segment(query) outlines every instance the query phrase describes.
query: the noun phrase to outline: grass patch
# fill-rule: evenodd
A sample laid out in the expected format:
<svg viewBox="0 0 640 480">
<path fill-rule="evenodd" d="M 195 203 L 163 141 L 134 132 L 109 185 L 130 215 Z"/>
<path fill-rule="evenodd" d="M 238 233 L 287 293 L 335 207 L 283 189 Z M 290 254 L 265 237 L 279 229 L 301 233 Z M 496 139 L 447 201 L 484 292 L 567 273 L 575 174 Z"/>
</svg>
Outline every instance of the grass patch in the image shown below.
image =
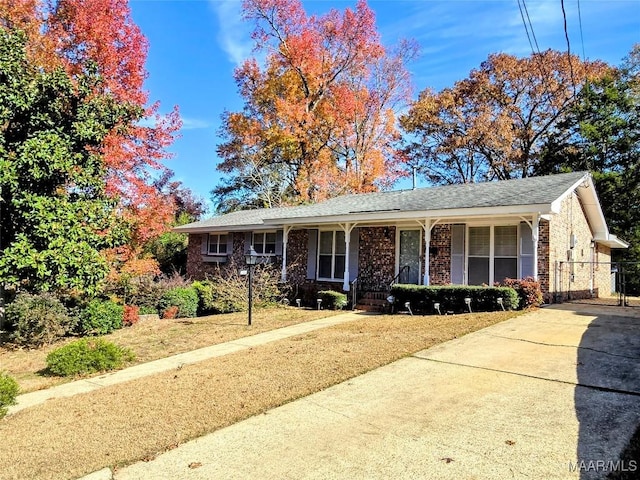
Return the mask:
<svg viewBox="0 0 640 480">
<path fill-rule="evenodd" d="M 254 310 L 253 327 L 247 327 L 247 312 L 183 319 L 161 320 L 143 320 L 130 327 L 123 328 L 101 338 L 131 350 L 135 353 L 136 359 L 131 365 L 138 364 L 259 333 L 277 328 L 330 316 L 340 313 L 292 308 L 273 308 Z M 46 356 L 52 351 L 73 341 L 72 337 L 34 350 L 18 348 L 8 343 L 0 344 L 0 364 L 3 370 L 10 374 L 19 383 L 22 394 L 51 387 L 71 380 L 47 374 Z"/>
<path fill-rule="evenodd" d="M 119 466 L 150 458 L 177 445 L 301 397 L 308 395 L 431 346 L 513 317 L 516 312 L 499 312 L 435 317 L 404 316 L 367 316 L 362 319 L 275 342 L 130 382 L 67 398 L 50 400 L 44 404 L 17 412 L 0 423 L 0 438 L 11 438 L 10 442 L 0 442 L 0 470 L 4 478 L 52 479 L 75 478 L 107 466 Z"/>
</svg>

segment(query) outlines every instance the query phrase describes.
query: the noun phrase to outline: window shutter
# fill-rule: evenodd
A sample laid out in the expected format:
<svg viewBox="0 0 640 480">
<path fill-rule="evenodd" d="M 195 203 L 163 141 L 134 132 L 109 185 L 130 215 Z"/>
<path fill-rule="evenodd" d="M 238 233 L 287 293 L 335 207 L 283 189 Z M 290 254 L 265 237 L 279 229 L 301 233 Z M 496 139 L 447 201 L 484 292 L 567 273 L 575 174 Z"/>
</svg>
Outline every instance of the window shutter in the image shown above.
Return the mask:
<svg viewBox="0 0 640 480">
<path fill-rule="evenodd" d="M 208 234 L 203 234 L 199 237 L 201 237 L 201 254 L 203 255 L 207 255 L 208 253 Z"/>
<path fill-rule="evenodd" d="M 359 228 L 354 228 L 351 233 L 350 240 L 350 252 L 348 262 L 349 260 L 349 281 L 353 281 L 358 275 L 359 263 Z"/>
<path fill-rule="evenodd" d="M 245 253 L 249 252 L 250 247 L 252 244 L 252 232 L 245 232 L 244 244 L 243 251 Z"/>
<path fill-rule="evenodd" d="M 233 255 L 233 235 L 235 235 L 231 232 L 230 231 L 227 235 L 227 256 L 232 257 Z"/>
<path fill-rule="evenodd" d="M 278 256 L 282 256 L 283 252 L 283 231 L 281 230 L 277 230 L 276 233 L 276 237 L 275 254 Z"/>
<path fill-rule="evenodd" d="M 307 270 L 307 279 L 315 280 L 316 276 L 317 251 L 318 237 L 318 229 L 308 229 L 308 247 Z"/>
<path fill-rule="evenodd" d="M 464 284 L 465 249 L 465 230 L 466 228 L 464 224 L 452 224 L 451 247 L 451 283 L 458 285 Z"/>
<path fill-rule="evenodd" d="M 520 278 L 531 277 L 534 275 L 534 245 L 531 228 L 526 222 L 521 222 L 519 230 L 519 239 L 518 239 L 520 258 Z"/>
</svg>

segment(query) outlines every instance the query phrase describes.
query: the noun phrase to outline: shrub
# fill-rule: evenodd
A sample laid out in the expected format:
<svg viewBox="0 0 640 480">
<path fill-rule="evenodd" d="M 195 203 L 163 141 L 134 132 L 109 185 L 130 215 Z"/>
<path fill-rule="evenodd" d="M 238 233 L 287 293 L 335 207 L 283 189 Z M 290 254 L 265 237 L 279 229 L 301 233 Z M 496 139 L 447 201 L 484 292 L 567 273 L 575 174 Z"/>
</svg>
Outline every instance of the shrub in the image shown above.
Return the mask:
<svg viewBox="0 0 640 480">
<path fill-rule="evenodd" d="M 68 344 L 49 353 L 46 359 L 48 370 L 55 375 L 64 376 L 70 376 L 119 369 L 125 362 L 132 361 L 135 357 L 131 350 L 123 348 L 102 339 L 89 339 L 85 338 Z"/>
<path fill-rule="evenodd" d="M 193 287 L 174 287 L 165 292 L 159 302 L 159 311 L 164 312 L 169 308 L 173 306 L 178 307 L 177 316 L 183 318 L 195 317 L 197 315 L 198 305 L 198 295 L 196 291 Z"/>
<path fill-rule="evenodd" d="M 322 300 L 322 307 L 326 309 L 335 310 L 339 310 L 345 308 L 348 302 L 346 294 L 341 292 L 331 291 L 318 291 L 318 298 Z"/>
<path fill-rule="evenodd" d="M 177 318 L 179 309 L 177 306 L 171 306 L 166 309 L 162 314 L 162 318 L 165 319 L 173 319 Z"/>
<path fill-rule="evenodd" d="M 502 285 L 504 286 L 513 288 L 517 293 L 519 297 L 519 309 L 523 309 L 540 306 L 543 302 L 543 296 L 541 290 L 540 283 L 531 277 L 527 277 L 521 280 L 515 279 L 505 279 Z"/>
<path fill-rule="evenodd" d="M 392 287 L 392 294 L 395 298 L 394 303 L 396 308 L 403 308 L 406 302 L 410 303 L 412 311 L 420 313 L 437 313 L 433 303 L 440 303 L 440 312 L 451 311 L 456 313 L 467 312 L 468 308 L 464 300 L 466 298 L 471 298 L 471 305 L 472 311 L 492 311 L 501 309 L 497 302 L 497 298 L 503 298 L 504 309 L 513 309 L 517 308 L 519 301 L 517 293 L 513 288 L 507 287 L 455 286 L 430 286 L 408 285 L 399 284 Z"/>
<path fill-rule="evenodd" d="M 117 329 L 123 328 L 123 316 L 124 310 L 123 306 L 119 305 L 112 301 L 107 300 L 93 299 L 80 314 L 80 331 L 85 334 L 98 335 L 107 334 Z"/>
<path fill-rule="evenodd" d="M 15 299 L 6 309 L 6 320 L 13 326 L 12 340 L 18 344 L 35 347 L 52 342 L 66 335 L 73 327 L 74 320 L 68 315 L 67 310 L 57 297 L 48 293 L 36 295 L 22 293 L 17 295 Z"/>
<path fill-rule="evenodd" d="M 0 418 L 4 417 L 8 411 L 8 407 L 16 404 L 16 400 L 19 390 L 18 384 L 12 377 L 0 371 Z"/>
<path fill-rule="evenodd" d="M 126 326 L 131 326 L 135 324 L 139 321 L 139 317 L 140 307 L 131 305 L 125 305 L 123 313 L 123 324 Z"/>
</svg>

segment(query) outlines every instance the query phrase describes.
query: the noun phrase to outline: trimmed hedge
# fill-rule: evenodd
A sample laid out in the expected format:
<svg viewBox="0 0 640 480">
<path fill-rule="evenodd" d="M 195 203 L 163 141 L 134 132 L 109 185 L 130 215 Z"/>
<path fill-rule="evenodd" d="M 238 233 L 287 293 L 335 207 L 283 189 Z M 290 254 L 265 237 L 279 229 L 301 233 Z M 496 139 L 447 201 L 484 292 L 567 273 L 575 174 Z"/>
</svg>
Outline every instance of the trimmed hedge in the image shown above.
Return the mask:
<svg viewBox="0 0 640 480">
<path fill-rule="evenodd" d="M 68 344 L 49 353 L 46 359 L 48 370 L 52 373 L 59 376 L 71 376 L 113 370 L 119 368 L 126 362 L 133 360 L 135 356 L 129 349 L 123 348 L 102 339 L 89 339 L 85 338 Z"/>
<path fill-rule="evenodd" d="M 403 310 L 406 302 L 410 303 L 413 312 L 428 314 L 438 313 L 434 307 L 434 303 L 440 303 L 440 313 L 450 312 L 459 313 L 469 312 L 464 299 L 471 298 L 471 311 L 491 311 L 502 310 L 497 301 L 498 298 L 503 298 L 504 309 L 510 310 L 518 308 L 519 298 L 515 290 L 509 287 L 454 286 L 430 286 L 397 284 L 392 287 L 392 294 L 395 299 L 394 306 L 396 310 Z"/>
<path fill-rule="evenodd" d="M 501 286 L 505 286 L 513 288 L 519 294 L 519 309 L 523 309 L 531 307 L 539 307 L 543 302 L 543 297 L 540 285 L 540 283 L 531 277 L 527 277 L 523 279 L 505 279 Z"/>
<path fill-rule="evenodd" d="M 348 302 L 347 297 L 345 293 L 333 291 L 329 290 L 330 291 L 320 291 L 317 293 L 317 297 L 322 300 L 321 307 L 326 309 L 333 310 L 340 310 L 346 307 Z"/>
</svg>

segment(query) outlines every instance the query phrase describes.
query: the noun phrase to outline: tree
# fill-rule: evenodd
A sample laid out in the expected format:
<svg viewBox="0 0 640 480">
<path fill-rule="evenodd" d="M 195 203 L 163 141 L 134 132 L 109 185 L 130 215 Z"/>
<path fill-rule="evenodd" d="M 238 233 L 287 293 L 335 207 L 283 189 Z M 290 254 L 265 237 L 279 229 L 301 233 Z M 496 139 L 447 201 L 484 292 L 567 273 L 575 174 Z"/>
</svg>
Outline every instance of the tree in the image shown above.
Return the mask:
<svg viewBox="0 0 640 480">
<path fill-rule="evenodd" d="M 74 290 L 93 294 L 109 269 L 101 250 L 119 245 L 126 241 L 126 226 L 121 222 L 115 200 L 106 194 L 105 183 L 107 173 L 102 150 L 104 140 L 111 131 L 140 114 L 136 105 L 119 101 L 114 95 L 95 93 L 102 80 L 90 64 L 73 78 L 59 68 L 47 72 L 28 60 L 25 35 L 0 27 L 0 250 L 0 283 L 29 290 Z"/>
<path fill-rule="evenodd" d="M 612 231 L 631 244 L 628 250 L 614 251 L 614 260 L 640 262 L 640 213 L 635 206 L 640 204 L 640 109 L 640 44 L 636 44 L 620 67 L 612 70 L 602 77 L 585 85 L 578 96 L 577 101 L 562 126 L 569 136 L 569 142 L 555 142 L 547 148 L 547 156 L 543 165 L 544 173 L 552 173 L 557 171 L 588 170 L 592 172 L 605 216 Z M 630 291 L 640 292 L 640 266 L 630 267 Z"/>
<path fill-rule="evenodd" d="M 244 17 L 255 22 L 254 38 L 257 51 L 267 54 L 263 67 L 254 59 L 249 59 L 235 71 L 235 79 L 245 103 L 242 112 L 224 112 L 221 133 L 224 141 L 217 150 L 222 160 L 218 168 L 228 176 L 212 193 L 220 204 L 235 207 L 277 206 L 282 204 L 317 200 L 347 192 L 371 191 L 391 184 L 399 174 L 392 144 L 397 138 L 394 111 L 410 97 L 410 83 L 405 64 L 416 53 L 413 44 L 405 42 L 393 52 L 385 51 L 375 27 L 374 15 L 364 0 L 359 0 L 355 10 L 347 9 L 343 13 L 333 10 L 324 15 L 307 17 L 299 0 L 244 0 Z"/>
<path fill-rule="evenodd" d="M 93 64 L 101 80 L 91 85 L 96 95 L 108 93 L 116 101 L 139 107 L 137 114 L 120 119 L 120 124 L 110 130 L 103 140 L 103 156 L 107 170 L 107 195 L 118 200 L 121 212 L 131 225 L 133 238 L 140 244 L 166 231 L 174 216 L 174 205 L 166 200 L 154 186 L 154 172 L 163 173 L 166 169 L 160 162 L 170 156 L 166 149 L 172 142 L 174 134 L 180 126 L 177 109 L 163 117 L 158 114 L 159 104 L 148 105 L 148 95 L 142 86 L 147 74 L 144 66 L 147 50 L 147 41 L 131 18 L 127 0 L 60 0 L 53 2 L 42 0 L 0 0 L 0 10 L 3 26 L 22 29 L 26 34 L 28 55 L 32 62 L 49 72 L 61 67 L 74 79 L 85 72 L 88 64 Z"/>
<path fill-rule="evenodd" d="M 176 272 L 182 275 L 186 274 L 187 260 L 188 234 L 167 231 L 144 245 L 143 251 L 151 255 L 157 260 L 159 269 L 162 273 L 170 275 Z M 191 190 L 183 186 L 181 182 L 173 180 L 171 174 L 167 173 L 156 182 L 157 187 L 168 201 L 172 201 L 176 206 L 176 211 L 172 226 L 178 226 L 197 221 L 205 212 L 205 207 L 202 200 L 196 197 Z"/>
<path fill-rule="evenodd" d="M 538 173 L 541 161 L 551 141 L 561 144 L 567 142 L 567 132 L 559 128 L 560 123 L 566 118 L 585 80 L 594 80 L 608 71 L 608 67 L 601 62 L 582 62 L 577 57 L 549 50 L 520 59 L 507 54 L 493 54 L 465 79 L 438 93 L 428 89 L 422 92 L 407 114 L 401 117 L 400 122 L 407 135 L 404 151 L 409 163 L 416 165 L 429 180 L 436 183 L 454 183 L 523 177 Z"/>
</svg>

